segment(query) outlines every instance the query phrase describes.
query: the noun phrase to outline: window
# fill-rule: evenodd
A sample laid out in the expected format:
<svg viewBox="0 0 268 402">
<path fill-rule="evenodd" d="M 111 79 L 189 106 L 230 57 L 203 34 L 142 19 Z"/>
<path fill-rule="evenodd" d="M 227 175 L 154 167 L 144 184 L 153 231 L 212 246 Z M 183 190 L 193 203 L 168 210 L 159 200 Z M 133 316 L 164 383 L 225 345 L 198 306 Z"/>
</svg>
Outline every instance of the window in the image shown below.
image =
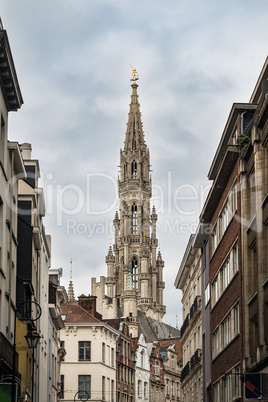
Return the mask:
<svg viewBox="0 0 268 402">
<path fill-rule="evenodd" d="M 134 203 L 131 208 L 131 212 L 132 226 L 131 225 L 132 230 L 132 234 L 137 234 L 137 205 Z"/>
<path fill-rule="evenodd" d="M 114 367 L 114 348 L 111 348 L 111 366 Z"/>
<path fill-rule="evenodd" d="M 137 162 L 135 161 L 133 161 L 131 165 L 131 174 L 133 179 L 136 179 L 137 177 Z"/>
<path fill-rule="evenodd" d="M 169 395 L 169 381 L 170 380 L 166 379 L 166 395 Z"/>
<path fill-rule="evenodd" d="M 156 359 L 155 364 L 155 375 L 157 375 L 158 377 L 159 373 L 159 363 Z"/>
<path fill-rule="evenodd" d="M 159 389 L 160 388 L 156 387 L 156 397 L 155 401 L 156 401 L 160 400 L 158 399 L 159 397 L 158 398 L 159 393 L 158 395 Z"/>
<path fill-rule="evenodd" d="M 64 375 L 61 375 L 60 378 L 61 378 L 60 389 L 60 398 L 63 399 L 64 399 Z"/>
<path fill-rule="evenodd" d="M 229 202 L 228 199 L 224 207 L 220 216 L 220 239 L 223 236 L 228 226 L 229 222 Z"/>
<path fill-rule="evenodd" d="M 222 294 L 224 291 L 228 286 L 230 282 L 230 260 L 229 257 L 221 270 L 221 276 Z"/>
<path fill-rule="evenodd" d="M 237 209 L 237 183 L 232 187 L 231 194 L 231 207 L 232 215 L 234 215 L 236 213 Z"/>
<path fill-rule="evenodd" d="M 233 370 L 235 371 L 234 376 L 234 397 L 240 397 L 241 395 L 241 388 L 240 371 L 240 367 L 238 366 Z"/>
<path fill-rule="evenodd" d="M 172 381 L 171 389 L 172 399 L 174 396 L 174 381 Z"/>
<path fill-rule="evenodd" d="M 208 283 L 205 289 L 205 306 L 209 303 L 210 299 L 210 284 Z"/>
<path fill-rule="evenodd" d="M 88 393 L 90 399 L 91 397 L 91 376 L 89 375 L 78 375 L 78 391 L 85 391 Z M 81 392 L 81 396 L 83 396 L 83 393 Z"/>
<path fill-rule="evenodd" d="M 176 386 L 176 396 L 178 400 L 179 397 L 179 384 L 177 381 Z"/>
<path fill-rule="evenodd" d="M 225 319 L 221 325 L 222 325 L 222 345 L 224 349 L 230 342 L 231 340 L 231 314 L 229 314 L 226 319 Z"/>
<path fill-rule="evenodd" d="M 132 260 L 132 275 L 133 289 L 138 289 L 138 262 L 136 257 L 135 256 Z"/>
<path fill-rule="evenodd" d="M 239 332 L 239 305 L 237 304 L 234 308 L 234 336 L 236 336 Z"/>
<path fill-rule="evenodd" d="M 141 380 L 138 380 L 138 397 L 141 397 L 142 389 L 142 384 Z"/>
<path fill-rule="evenodd" d="M 219 298 L 218 280 L 218 278 L 217 276 L 212 285 L 212 291 L 213 303 L 213 307 L 216 304 Z"/>
<path fill-rule="evenodd" d="M 221 402 L 220 397 L 220 382 L 216 382 L 218 383 L 214 384 L 213 390 L 214 398 L 214 402 Z"/>
<path fill-rule="evenodd" d="M 233 274 L 235 275 L 238 271 L 238 245 L 236 244 L 233 248 Z"/>
<path fill-rule="evenodd" d="M 148 399 L 148 382 L 144 382 L 144 398 L 147 399 Z"/>
<path fill-rule="evenodd" d="M 102 376 L 102 400 L 105 400 L 105 378 L 106 377 Z"/>
<path fill-rule="evenodd" d="M 232 391 L 232 376 L 233 375 L 229 374 L 224 377 L 223 378 L 223 400 L 226 402 L 230 402 L 233 400 Z"/>
<path fill-rule="evenodd" d="M 111 402 L 114 402 L 114 380 L 111 380 Z"/>
<path fill-rule="evenodd" d="M 212 254 L 214 253 L 216 249 L 218 244 L 217 230 L 217 226 L 216 224 L 211 234 L 212 241 L 211 245 L 212 243 Z"/>
<path fill-rule="evenodd" d="M 105 363 L 105 343 L 102 343 L 102 363 Z"/>
<path fill-rule="evenodd" d="M 141 353 L 141 368 L 145 367 L 144 366 L 144 350 L 142 350 Z"/>
<path fill-rule="evenodd" d="M 219 339 L 219 328 L 217 328 L 215 332 L 213 334 L 213 357 L 215 357 L 219 354 L 220 350 Z"/>
<path fill-rule="evenodd" d="M 89 341 L 80 341 L 78 342 L 79 346 L 79 361 L 90 361 L 91 359 L 91 342 Z"/>
<path fill-rule="evenodd" d="M 154 388 L 155 387 L 151 386 L 151 401 L 153 402 L 154 400 Z"/>
</svg>

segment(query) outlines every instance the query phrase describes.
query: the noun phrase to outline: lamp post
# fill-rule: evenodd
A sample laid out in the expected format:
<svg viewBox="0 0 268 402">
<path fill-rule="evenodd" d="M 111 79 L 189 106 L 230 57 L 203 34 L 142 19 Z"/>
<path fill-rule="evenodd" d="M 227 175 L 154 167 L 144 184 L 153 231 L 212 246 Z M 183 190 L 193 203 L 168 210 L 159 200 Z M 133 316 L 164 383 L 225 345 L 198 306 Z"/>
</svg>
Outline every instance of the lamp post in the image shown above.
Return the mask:
<svg viewBox="0 0 268 402">
<path fill-rule="evenodd" d="M 13 352 L 13 356 L 12 379 L 12 387 L 11 402 L 16 402 L 16 388 L 15 390 L 16 382 L 15 380 L 16 372 L 15 366 L 16 362 L 16 318 L 18 313 L 22 306 L 27 305 L 25 315 L 25 317 L 21 316 L 20 320 L 26 321 L 28 326 L 28 331 L 25 337 L 26 341 L 27 341 L 28 347 L 32 349 L 32 400 L 33 402 L 34 384 L 34 348 L 36 348 L 39 341 L 40 337 L 35 327 L 34 322 L 38 320 L 41 316 L 42 312 L 40 305 L 34 301 L 27 301 L 22 303 L 15 309 L 14 324 L 14 331 Z M 36 306 L 36 318 L 32 318 L 33 306 Z"/>
<path fill-rule="evenodd" d="M 74 402 L 75 402 L 76 397 L 78 394 L 78 398 L 82 401 L 88 401 L 89 399 L 89 393 L 87 391 L 83 390 L 79 391 L 74 395 Z"/>
</svg>

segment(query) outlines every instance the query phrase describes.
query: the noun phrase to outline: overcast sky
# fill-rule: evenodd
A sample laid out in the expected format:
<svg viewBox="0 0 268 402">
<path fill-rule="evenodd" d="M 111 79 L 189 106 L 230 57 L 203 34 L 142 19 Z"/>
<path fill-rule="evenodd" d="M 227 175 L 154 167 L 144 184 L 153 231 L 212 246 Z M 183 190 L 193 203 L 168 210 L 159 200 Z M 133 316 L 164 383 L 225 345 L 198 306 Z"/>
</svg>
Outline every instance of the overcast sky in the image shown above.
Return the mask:
<svg viewBox="0 0 268 402">
<path fill-rule="evenodd" d="M 137 68 L 140 77 L 138 90 L 146 143 L 150 150 L 152 169 L 153 195 L 158 212 L 158 237 L 165 266 L 164 273 L 165 282 L 164 301 L 168 312 L 162 321 L 175 326 L 177 313 L 179 326 L 182 322 L 181 313 L 180 292 L 174 288 L 174 281 L 190 235 L 195 229 L 210 184 L 207 179 L 207 174 L 233 102 L 248 102 L 267 55 L 268 31 L 268 0 L 168 0 L 164 1 L 90 0 L 2 0 L 0 7 L 2 22 L 7 31 L 24 102 L 20 111 L 9 114 L 9 140 L 32 143 L 32 157 L 39 160 L 42 173 L 40 185 L 44 187 L 47 205 L 46 232 L 52 236 L 52 268 L 63 267 L 64 273 L 62 284 L 68 287 L 70 258 L 73 258 L 73 281 L 76 296 L 91 293 L 91 278 L 106 274 L 105 256 L 108 250 L 117 200 L 117 180 L 120 150 L 123 146 L 131 92 L 131 65 Z"/>
</svg>

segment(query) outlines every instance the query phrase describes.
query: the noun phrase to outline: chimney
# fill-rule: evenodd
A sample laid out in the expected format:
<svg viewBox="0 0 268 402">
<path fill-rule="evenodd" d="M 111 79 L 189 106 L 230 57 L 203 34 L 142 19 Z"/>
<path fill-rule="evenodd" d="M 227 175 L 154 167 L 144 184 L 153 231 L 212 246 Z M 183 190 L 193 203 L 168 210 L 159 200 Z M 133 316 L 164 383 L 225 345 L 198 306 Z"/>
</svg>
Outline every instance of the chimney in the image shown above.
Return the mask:
<svg viewBox="0 0 268 402">
<path fill-rule="evenodd" d="M 87 311 L 93 316 L 95 317 L 96 315 L 96 301 L 97 297 L 95 296 L 89 296 L 91 295 L 86 296 L 82 294 L 82 295 L 78 297 L 78 305 Z M 97 314 L 98 316 L 98 313 Z"/>
</svg>

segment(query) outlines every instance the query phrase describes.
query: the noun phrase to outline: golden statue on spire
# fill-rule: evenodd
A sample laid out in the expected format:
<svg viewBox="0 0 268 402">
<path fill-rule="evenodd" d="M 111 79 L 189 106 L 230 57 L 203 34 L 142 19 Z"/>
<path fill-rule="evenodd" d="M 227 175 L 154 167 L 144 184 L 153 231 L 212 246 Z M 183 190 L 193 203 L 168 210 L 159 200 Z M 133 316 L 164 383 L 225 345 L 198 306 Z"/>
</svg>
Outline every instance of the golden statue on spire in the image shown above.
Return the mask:
<svg viewBox="0 0 268 402">
<path fill-rule="evenodd" d="M 138 79 L 138 74 L 135 67 L 134 69 L 131 65 L 132 71 L 132 77 L 131 82 L 132 80 L 135 85 L 136 83 L 136 82 L 139 78 Z"/>
</svg>

